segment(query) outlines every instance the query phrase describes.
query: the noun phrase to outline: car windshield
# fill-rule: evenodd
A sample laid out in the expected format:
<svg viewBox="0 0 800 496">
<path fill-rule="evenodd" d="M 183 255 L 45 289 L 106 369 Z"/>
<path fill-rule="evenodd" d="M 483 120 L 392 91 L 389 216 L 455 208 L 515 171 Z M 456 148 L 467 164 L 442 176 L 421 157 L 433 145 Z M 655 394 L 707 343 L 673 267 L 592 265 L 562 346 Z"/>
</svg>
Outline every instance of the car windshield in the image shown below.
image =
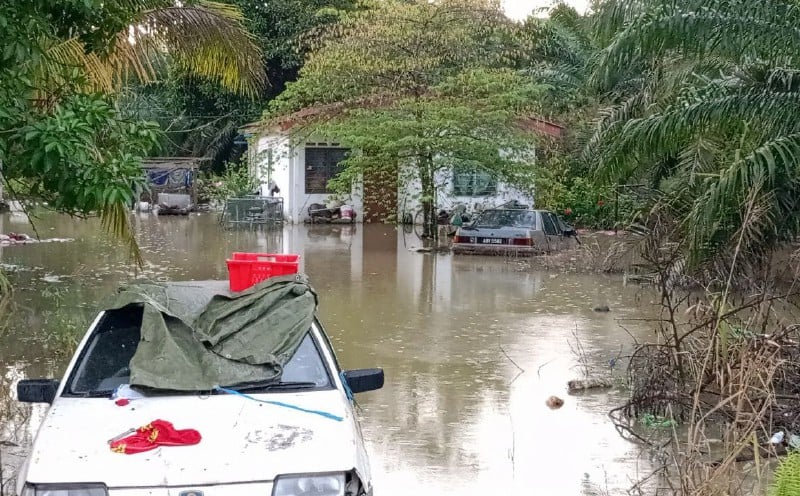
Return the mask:
<svg viewBox="0 0 800 496">
<path fill-rule="evenodd" d="M 536 217 L 535 212 L 527 210 L 489 210 L 482 213 L 476 221 L 475 226 L 479 228 L 496 227 L 518 227 L 536 229 Z"/>
<path fill-rule="evenodd" d="M 109 394 L 118 386 L 128 384 L 130 372 L 129 363 L 135 352 L 139 341 L 142 315 L 142 308 L 126 308 L 119 310 L 107 311 L 81 354 L 65 391 L 70 395 L 84 396 Z M 284 367 L 280 380 L 281 383 L 295 383 L 300 387 L 331 387 L 330 378 L 313 336 L 309 331 L 292 357 Z"/>
</svg>

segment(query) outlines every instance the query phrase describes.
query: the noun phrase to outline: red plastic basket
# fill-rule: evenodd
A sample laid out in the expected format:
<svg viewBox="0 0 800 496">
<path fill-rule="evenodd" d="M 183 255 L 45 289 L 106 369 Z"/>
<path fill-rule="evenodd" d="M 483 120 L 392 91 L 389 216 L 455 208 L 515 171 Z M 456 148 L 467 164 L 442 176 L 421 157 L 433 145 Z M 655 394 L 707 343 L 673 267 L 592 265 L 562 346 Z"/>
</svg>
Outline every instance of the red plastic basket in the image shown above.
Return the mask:
<svg viewBox="0 0 800 496">
<path fill-rule="evenodd" d="M 297 274 L 299 265 L 299 255 L 287 254 L 248 253 L 237 252 L 232 254 L 232 258 L 227 260 L 229 275 L 230 291 L 242 291 L 270 277 Z"/>
</svg>

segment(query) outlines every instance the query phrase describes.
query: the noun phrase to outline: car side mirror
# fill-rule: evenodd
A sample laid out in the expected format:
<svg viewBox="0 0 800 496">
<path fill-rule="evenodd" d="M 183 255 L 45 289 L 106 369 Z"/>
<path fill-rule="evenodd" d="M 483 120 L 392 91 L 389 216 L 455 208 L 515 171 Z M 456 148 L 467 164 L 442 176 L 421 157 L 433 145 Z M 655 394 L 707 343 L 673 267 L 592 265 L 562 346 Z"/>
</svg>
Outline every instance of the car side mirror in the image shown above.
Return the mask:
<svg viewBox="0 0 800 496">
<path fill-rule="evenodd" d="M 381 389 L 384 384 L 384 371 L 378 367 L 371 369 L 360 369 L 345 371 L 344 376 L 350 389 L 353 393 L 357 393 Z"/>
<path fill-rule="evenodd" d="M 19 402 L 38 403 L 52 403 L 55 397 L 59 384 L 59 380 L 49 379 L 26 379 L 18 382 L 17 387 L 17 398 Z"/>
</svg>

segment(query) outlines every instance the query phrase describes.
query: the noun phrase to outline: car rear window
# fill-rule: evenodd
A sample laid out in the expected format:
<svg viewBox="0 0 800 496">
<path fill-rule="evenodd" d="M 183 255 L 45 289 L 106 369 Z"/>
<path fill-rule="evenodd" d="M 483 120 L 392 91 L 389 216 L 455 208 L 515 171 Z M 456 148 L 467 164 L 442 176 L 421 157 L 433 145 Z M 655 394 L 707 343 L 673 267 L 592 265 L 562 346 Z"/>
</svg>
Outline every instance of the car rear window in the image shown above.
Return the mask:
<svg viewBox="0 0 800 496">
<path fill-rule="evenodd" d="M 490 210 L 482 213 L 478 219 L 475 225 L 480 228 L 497 227 L 516 227 L 533 229 L 537 229 L 536 216 L 535 212 L 526 210 Z"/>
</svg>

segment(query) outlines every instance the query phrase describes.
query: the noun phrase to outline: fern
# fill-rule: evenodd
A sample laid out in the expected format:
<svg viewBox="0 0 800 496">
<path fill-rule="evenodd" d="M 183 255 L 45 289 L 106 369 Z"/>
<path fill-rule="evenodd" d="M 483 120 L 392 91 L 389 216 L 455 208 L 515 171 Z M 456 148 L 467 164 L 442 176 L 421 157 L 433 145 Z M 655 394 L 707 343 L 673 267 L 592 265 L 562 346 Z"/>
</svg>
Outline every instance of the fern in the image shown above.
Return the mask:
<svg viewBox="0 0 800 496">
<path fill-rule="evenodd" d="M 793 451 L 781 461 L 775 472 L 771 496 L 795 496 L 800 495 L 800 452 Z"/>
</svg>

